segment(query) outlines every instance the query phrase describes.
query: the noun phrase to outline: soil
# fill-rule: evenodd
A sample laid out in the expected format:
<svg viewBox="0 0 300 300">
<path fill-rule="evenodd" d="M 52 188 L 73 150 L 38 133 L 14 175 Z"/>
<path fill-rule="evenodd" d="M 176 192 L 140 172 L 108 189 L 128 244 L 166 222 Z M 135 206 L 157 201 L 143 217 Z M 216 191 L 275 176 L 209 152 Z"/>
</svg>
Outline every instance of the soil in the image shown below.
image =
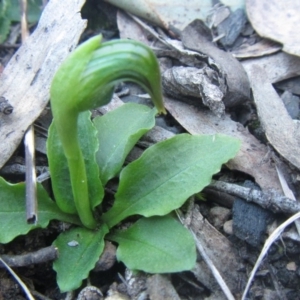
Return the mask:
<svg viewBox="0 0 300 300">
<path fill-rule="evenodd" d="M 61 293 L 56 283 L 56 274 L 52 267 L 52 262 L 48 261 L 37 265 L 32 264 L 24 267 L 13 268 L 18 275 L 31 291 L 35 299 L 75 299 L 82 289 L 87 286 L 93 286 L 99 289 L 105 297 L 109 295 L 114 299 L 225 299 L 224 294 L 215 291 L 199 280 L 194 272 L 185 272 L 165 275 L 161 278 L 151 274 L 133 273 L 126 269 L 122 263 L 116 262 L 106 270 L 91 272 L 89 279 L 84 281 L 81 288 L 71 294 Z M 268 212 L 260 216 L 265 222 L 262 229 L 253 233 L 253 220 L 250 220 L 247 229 L 247 220 L 241 215 L 237 217 L 238 212 L 232 210 L 242 209 L 243 213 L 254 208 L 246 207 L 240 208 L 234 207 L 235 198 L 230 197 L 226 205 L 214 194 L 207 190 L 204 194 L 206 201 L 195 200 L 195 203 L 206 220 L 210 223 L 231 242 L 242 263 L 240 270 L 241 280 L 238 290 L 242 291 L 248 277 L 259 254 L 267 235 L 267 229 L 276 221 L 278 225 L 285 219 L 285 215 L 274 215 Z M 283 237 L 272 245 L 256 276 L 250 292 L 247 299 L 300 299 L 300 249 L 299 240 L 294 240 L 288 237 Z M 0 244 L 0 255 L 20 255 L 35 251 L 51 245 L 62 229 L 62 225 L 58 222 L 52 222 L 47 229 L 37 229 L 24 236 L 20 236 L 7 245 Z M 118 32 L 115 17 L 115 9 L 108 5 L 104 5 L 104 10 L 94 1 L 89 1 L 89 5 L 84 8 L 84 15 L 91 18 L 90 26 L 84 34 L 83 39 L 93 34 L 100 26 L 106 40 L 118 36 Z M 27 299 L 21 287 L 5 268 L 0 268 L 0 300 L 20 300 Z M 224 176 L 235 182 L 243 183 L 247 180 L 254 181 L 251 177 L 238 172 L 232 172 L 225 168 L 218 174 L 218 178 Z M 166 119 L 159 119 L 160 125 L 164 124 L 166 129 L 171 129 L 175 132 L 181 132 L 185 130 L 169 115 Z M 96 288 L 80 294 L 77 299 L 103 299 Z M 24 164 L 23 145 L 20 146 L 7 166 L 17 161 Z M 17 182 L 25 180 L 22 172 L 17 174 L 7 173 L 1 175 L 11 182 Z M 2 64 L 5 65 L 12 53 L 12 49 L 2 49 L 0 53 Z M 45 154 L 37 152 L 37 166 L 47 166 L 47 158 Z M 238 218 L 246 227 L 238 235 L 232 232 L 233 227 L 238 225 Z M 93 17 L 98 12 L 105 21 L 100 25 Z M 51 194 L 51 181 L 46 181 L 45 185 Z M 238 120 L 239 112 L 231 108 L 231 112 Z M 153 287 L 153 281 L 156 286 L 162 284 L 159 291 Z M 259 138 L 264 142 L 266 137 L 262 134 Z M 258 209 L 254 211 L 254 215 L 259 215 Z M 286 230 L 292 232 L 292 226 Z M 132 86 L 125 86 L 132 90 Z M 216 207 L 223 208 L 216 211 Z M 237 300 L 241 295 L 241 293 L 237 295 Z M 126 98 L 136 97 L 130 95 Z M 256 128 L 256 132 L 262 132 Z M 204 273 L 209 271 L 203 269 Z M 199 255 L 198 260 L 202 261 Z M 254 235 L 253 240 L 250 235 Z M 159 283 L 155 283 L 157 279 Z"/>
</svg>

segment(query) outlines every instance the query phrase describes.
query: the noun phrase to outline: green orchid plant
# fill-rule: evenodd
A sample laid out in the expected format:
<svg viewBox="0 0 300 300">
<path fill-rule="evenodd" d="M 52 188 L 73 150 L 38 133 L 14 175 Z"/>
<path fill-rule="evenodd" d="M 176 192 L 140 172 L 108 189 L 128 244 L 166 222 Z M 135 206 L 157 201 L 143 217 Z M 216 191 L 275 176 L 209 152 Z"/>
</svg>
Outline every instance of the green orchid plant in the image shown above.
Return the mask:
<svg viewBox="0 0 300 300">
<path fill-rule="evenodd" d="M 69 56 L 56 73 L 51 86 L 51 106 L 54 118 L 49 130 L 47 149 L 52 186 L 55 203 L 40 184 L 38 187 L 39 218 L 37 225 L 26 224 L 24 216 L 24 200 L 25 188 L 23 183 L 12 185 L 0 177 L 0 243 L 7 243 L 20 234 L 24 234 L 37 227 L 46 228 L 52 218 L 73 224 L 69 230 L 61 233 L 53 243 L 59 252 L 59 258 L 54 261 L 53 267 L 57 274 L 57 281 L 61 291 L 69 291 L 78 288 L 94 267 L 104 248 L 105 239 L 118 243 L 117 259 L 125 264 L 128 268 L 153 273 L 177 272 L 190 269 L 195 265 L 196 253 L 193 238 L 189 231 L 178 222 L 172 212 L 181 207 L 189 197 L 199 192 L 210 183 L 213 174 L 217 173 L 223 164 L 235 156 L 239 148 L 239 141 L 231 137 L 220 135 L 198 135 L 181 134 L 156 144 L 144 151 L 140 158 L 123 167 L 125 159 L 138 140 L 155 125 L 155 116 L 159 113 L 165 113 L 162 99 L 161 82 L 158 62 L 150 48 L 138 42 L 127 40 L 121 40 L 101 43 L 101 36 L 96 36 L 83 43 Z M 115 84 L 121 81 L 132 81 L 142 86 L 150 95 L 155 107 L 151 108 L 139 104 L 128 103 L 111 112 L 93 119 L 89 110 L 106 104 L 110 101 Z M 109 180 L 117 177 L 119 182 L 112 206 L 104 202 L 105 186 Z M 122 230 L 116 225 L 131 216 L 135 216 L 130 227 Z"/>
<path fill-rule="evenodd" d="M 126 40 L 113 41 L 101 45 L 101 36 L 96 36 L 79 47 L 63 64 L 54 77 L 51 88 L 51 106 L 54 119 L 54 123 L 63 147 L 64 153 L 68 161 L 75 206 L 78 214 L 83 224 L 88 228 L 95 228 L 97 224 L 93 215 L 88 193 L 88 185 L 84 161 L 78 139 L 78 128 L 77 124 L 79 115 L 81 112 L 107 104 L 111 99 L 115 84 L 121 81 L 128 80 L 135 82 L 144 87 L 151 96 L 159 112 L 165 113 L 162 98 L 159 67 L 156 59 L 153 53 L 143 44 L 134 41 Z M 65 212 L 74 213 L 73 209 L 69 207 L 64 201 L 57 200 L 58 206 Z"/>
</svg>

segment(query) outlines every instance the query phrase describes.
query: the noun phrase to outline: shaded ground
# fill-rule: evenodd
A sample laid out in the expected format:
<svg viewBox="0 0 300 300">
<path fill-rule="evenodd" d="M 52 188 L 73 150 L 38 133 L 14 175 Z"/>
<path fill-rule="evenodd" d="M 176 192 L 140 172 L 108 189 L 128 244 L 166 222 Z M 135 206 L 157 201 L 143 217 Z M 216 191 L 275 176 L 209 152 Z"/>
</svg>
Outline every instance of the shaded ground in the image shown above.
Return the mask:
<svg viewBox="0 0 300 300">
<path fill-rule="evenodd" d="M 183 209 L 186 216 L 191 218 L 191 226 L 199 229 L 205 237 L 198 233 L 198 237 L 208 249 L 215 252 L 215 265 L 226 266 L 228 274 L 222 274 L 234 292 L 236 299 L 240 299 L 248 277 L 272 226 L 276 226 L 286 219 L 285 214 L 274 214 L 261 208 L 254 204 L 249 204 L 232 196 L 208 188 L 203 191 L 205 201 L 197 199 L 188 203 Z M 120 263 L 116 263 L 106 271 L 92 271 L 89 280 L 84 282 L 82 288 L 90 284 L 99 288 L 105 297 L 109 294 L 118 295 L 120 299 L 183 299 L 226 299 L 199 254 L 197 268 L 191 272 L 167 275 L 136 274 L 129 271 Z M 300 299 L 299 293 L 300 281 L 299 239 L 294 227 L 290 226 L 285 235 L 271 247 L 256 276 L 248 299 Z M 37 265 L 31 265 L 14 269 L 30 289 L 36 299 L 70 299 L 71 295 L 61 294 L 56 283 L 51 261 Z M 97 5 L 96 1 L 91 1 L 84 9 L 84 15 L 90 19 L 90 26 L 83 35 L 83 40 L 101 31 L 106 39 L 119 37 L 119 31 L 124 34 L 125 28 L 116 24 L 116 10 L 108 5 Z M 50 245 L 63 229 L 62 225 L 53 221 L 47 230 L 38 229 L 25 236 L 19 237 L 8 245 L 0 245 L 0 255 L 18 255 L 35 251 Z M 224 109 L 232 119 L 239 122 L 239 126 L 248 128 L 250 132 L 265 145 L 267 140 L 253 101 L 236 106 L 219 108 L 214 113 Z M 234 171 L 225 167 L 214 179 L 245 185 L 250 184 L 251 188 L 259 188 L 252 183 L 266 183 L 268 178 L 257 179 L 254 171 L 247 174 L 244 170 Z M 9 163 L 1 171 L 2 176 L 12 182 L 24 181 L 24 163 L 23 146 L 20 146 Z M 20 287 L 5 269 L 0 269 L 0 299 L 26 299 Z M 299 120 L 299 92 L 295 91 L 296 84 L 291 82 L 281 82 L 275 86 L 280 95 L 288 92 L 292 95 L 284 95 L 293 108 L 288 108 L 294 119 Z M 164 118 L 159 117 L 156 124 L 176 134 L 181 132 L 190 131 L 185 123 L 173 113 Z M 220 48 L 239 53 L 242 38 L 252 40 L 261 41 L 247 21 L 243 33 L 236 37 L 236 42 L 229 46 L 223 41 L 218 44 Z M 118 86 L 119 97 L 125 102 L 130 101 L 147 104 L 147 100 L 139 96 L 144 92 L 133 85 Z M 299 176 L 298 171 L 277 153 L 276 155 L 284 164 L 283 168 L 290 178 Z M 177 64 L 182 63 L 169 56 L 160 59 L 162 69 Z M 192 95 L 187 102 L 195 107 L 195 111 L 209 111 Z M 1 49 L 2 63 L 4 66 L 15 49 L 5 47 Z M 77 299 L 102 299 L 97 290 L 90 290 Z M 47 156 L 40 151 L 37 155 L 37 166 L 47 167 Z M 140 143 L 130 155 L 128 161 L 136 157 L 145 147 L 146 138 L 144 143 Z M 223 79 L 219 73 L 212 76 L 212 82 L 218 81 L 218 87 L 222 90 Z M 294 180 L 291 187 L 297 198 L 299 181 Z M 48 122 L 45 115 L 38 122 L 43 126 Z M 116 183 L 112 182 L 107 192 L 114 192 Z M 51 181 L 44 181 L 45 185 L 51 193 Z M 173 98 L 168 105 L 177 108 Z M 17 173 L 9 166 L 19 166 Z M 79 291 L 76 291 L 73 296 L 75 300 Z M 235 264 L 231 264 L 231 260 L 235 260 Z M 130 27 L 130 31 L 136 30 Z"/>
</svg>

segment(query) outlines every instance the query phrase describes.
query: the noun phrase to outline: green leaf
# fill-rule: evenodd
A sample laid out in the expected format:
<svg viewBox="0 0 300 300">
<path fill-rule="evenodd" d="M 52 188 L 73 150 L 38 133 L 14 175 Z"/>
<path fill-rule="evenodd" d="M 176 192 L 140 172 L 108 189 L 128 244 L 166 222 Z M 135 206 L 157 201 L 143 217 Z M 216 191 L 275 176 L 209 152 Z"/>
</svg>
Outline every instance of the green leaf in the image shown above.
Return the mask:
<svg viewBox="0 0 300 300">
<path fill-rule="evenodd" d="M 87 173 L 84 160 L 77 136 L 78 116 L 81 111 L 89 110 L 108 103 L 111 99 L 113 92 L 114 85 L 118 82 L 126 80 L 136 82 L 146 89 L 152 98 L 152 100 L 159 112 L 165 113 L 162 98 L 161 80 L 158 62 L 154 54 L 150 48 L 141 43 L 124 39 L 123 40 L 108 42 L 101 44 L 102 36 L 95 36 L 79 46 L 63 63 L 55 75 L 52 82 L 50 90 L 51 100 L 51 106 L 54 120 L 68 163 L 75 205 L 80 218 L 85 227 L 93 229 L 97 225 L 93 215 L 91 204 L 89 198 Z"/>
<path fill-rule="evenodd" d="M 132 103 L 128 103 L 104 115 L 94 119 L 94 124 L 98 131 L 99 149 L 96 155 L 96 160 L 100 170 L 100 177 L 104 186 L 108 180 L 116 176 L 120 171 L 127 155 L 139 139 L 155 125 L 155 116 L 157 112 L 156 109 L 151 109 L 146 106 Z"/>
<path fill-rule="evenodd" d="M 43 4 L 43 0 L 28 0 L 27 3 L 28 4 L 27 11 L 27 19 L 29 23 L 34 23 L 38 21 L 40 17 L 42 10 Z M 8 12 L 8 16 L 10 20 L 16 22 L 20 22 L 20 14 L 21 16 L 20 9 L 20 1 L 18 0 L 8 0 L 11 1 L 11 5 L 9 10 Z"/>
<path fill-rule="evenodd" d="M 157 215 L 164 215 L 179 207 L 192 195 L 199 192 L 210 183 L 213 174 L 217 173 L 220 169 L 222 164 L 234 157 L 239 148 L 240 142 L 236 139 L 228 136 L 220 135 L 209 135 L 193 136 L 186 134 L 181 134 L 170 139 L 159 143 L 147 149 L 140 158 L 123 169 L 120 175 L 120 182 L 113 207 L 108 212 L 103 215 L 103 220 L 110 228 L 117 224 L 122 220 L 131 215 L 138 214 L 147 217 Z"/>
<path fill-rule="evenodd" d="M 6 0 L 2 0 L 0 3 L 0 43 L 3 43 L 6 39 L 8 35 L 10 29 L 10 25 L 11 21 L 7 16 L 8 12 L 11 7 L 11 5 L 10 1 Z"/>
<path fill-rule="evenodd" d="M 54 261 L 53 268 L 57 273 L 57 282 L 61 292 L 65 292 L 73 290 L 80 287 L 83 279 L 87 278 L 89 273 L 94 267 L 104 248 L 104 237 L 108 230 L 107 226 L 103 225 L 98 231 L 94 231 L 84 228 L 76 228 L 60 234 L 58 238 L 54 241 L 53 245 L 58 248 L 59 254 L 59 258 Z"/>
<path fill-rule="evenodd" d="M 191 269 L 195 266 L 196 258 L 196 251 L 194 241 L 192 236 L 188 230 L 172 217 L 170 215 L 161 217 L 142 218 L 125 231 L 117 231 L 107 237 L 118 243 L 117 256 L 118 260 L 123 261 L 129 269 L 141 270 L 150 273 L 163 273 L 178 272 Z"/>
<path fill-rule="evenodd" d="M 52 183 L 55 199 L 59 207 L 65 212 L 73 214 L 77 212 L 73 198 L 72 190 L 69 171 L 67 160 L 64 153 L 60 139 L 58 137 L 57 131 L 53 122 L 49 128 L 49 132 L 47 146 L 48 157 Z M 95 158 L 95 154 L 98 149 L 98 142 L 96 136 L 97 132 L 93 124 L 90 119 L 91 112 L 87 111 L 79 114 L 78 125 L 78 131 L 79 141 L 82 151 L 85 163 L 87 174 L 89 194 L 89 198 L 93 208 L 101 203 L 104 195 L 103 187 L 99 178 L 99 170 Z"/>
<path fill-rule="evenodd" d="M 31 230 L 39 227 L 46 228 L 50 220 L 55 219 L 80 225 L 81 224 L 79 220 L 76 216 L 69 215 L 61 212 L 55 203 L 48 196 L 43 187 L 39 183 L 37 186 L 38 210 L 38 221 L 37 225 L 27 224 L 26 220 L 25 203 L 25 183 L 14 184 L 10 184 L 0 177 L 0 243 L 8 243 L 16 237 L 27 233 Z"/>
<path fill-rule="evenodd" d="M 6 39 L 9 33 L 10 27 L 10 23 L 11 23 L 9 19 L 4 16 L 0 16 L 0 43 L 3 43 Z"/>
</svg>

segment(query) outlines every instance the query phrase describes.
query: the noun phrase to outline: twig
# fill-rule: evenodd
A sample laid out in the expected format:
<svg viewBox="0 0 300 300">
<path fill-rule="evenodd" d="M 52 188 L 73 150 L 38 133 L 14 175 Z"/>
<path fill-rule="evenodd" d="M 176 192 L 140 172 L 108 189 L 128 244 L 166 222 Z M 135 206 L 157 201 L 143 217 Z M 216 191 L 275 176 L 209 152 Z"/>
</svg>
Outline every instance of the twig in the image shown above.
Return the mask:
<svg viewBox="0 0 300 300">
<path fill-rule="evenodd" d="M 25 147 L 26 174 L 26 218 L 28 223 L 33 224 L 37 224 L 37 199 L 36 182 L 35 159 L 34 131 L 33 125 L 31 125 L 26 132 L 24 141 Z M 27 12 L 27 0 L 20 0 L 21 8 L 21 28 L 22 44 L 29 35 L 27 22 L 27 18 L 26 14 Z"/>
<path fill-rule="evenodd" d="M 213 189 L 233 195 L 244 199 L 249 202 L 253 202 L 259 205 L 276 213 L 280 212 L 290 214 L 294 214 L 300 211 L 300 203 L 284 196 L 277 192 L 273 190 L 264 191 L 255 190 L 250 188 L 246 188 L 241 186 L 220 181 L 213 180 L 207 188 Z"/>
<path fill-rule="evenodd" d="M 27 18 L 27 0 L 22 0 L 20 1 L 21 7 L 21 37 L 22 43 L 24 42 L 29 35 L 28 29 Z"/>
<path fill-rule="evenodd" d="M 37 223 L 38 216 L 37 213 L 37 202 L 36 179 L 35 161 L 34 138 L 34 130 L 32 124 L 27 131 L 25 135 L 24 143 L 25 145 L 25 152 L 26 174 L 26 218 L 28 223 Z"/>
<path fill-rule="evenodd" d="M 37 264 L 55 260 L 58 256 L 58 250 L 53 246 L 50 246 L 43 248 L 34 252 L 29 253 L 20 255 L 3 255 L 1 256 L 4 262 L 8 265 L 12 267 L 23 267 Z M 110 269 L 116 261 L 116 248 L 110 242 L 106 242 L 103 252 L 96 263 L 94 269 L 96 272 L 100 271 L 104 271 Z M 0 263 L 0 268 L 2 267 Z"/>
<path fill-rule="evenodd" d="M 43 248 L 37 251 L 25 254 L 19 255 L 3 255 L 1 256 L 2 258 L 9 266 L 14 267 L 22 267 L 35 264 L 43 263 L 49 261 L 55 260 L 58 256 L 58 251 L 56 250 L 58 249 L 53 246 L 48 246 L 50 247 Z"/>
<path fill-rule="evenodd" d="M 17 275 L 5 262 L 5 260 L 4 262 L 0 256 L 0 260 L 1 262 L 4 266 L 15 279 L 21 287 L 22 288 L 26 295 L 29 300 L 35 300 L 31 294 L 28 288 L 27 287 Z"/>
</svg>

